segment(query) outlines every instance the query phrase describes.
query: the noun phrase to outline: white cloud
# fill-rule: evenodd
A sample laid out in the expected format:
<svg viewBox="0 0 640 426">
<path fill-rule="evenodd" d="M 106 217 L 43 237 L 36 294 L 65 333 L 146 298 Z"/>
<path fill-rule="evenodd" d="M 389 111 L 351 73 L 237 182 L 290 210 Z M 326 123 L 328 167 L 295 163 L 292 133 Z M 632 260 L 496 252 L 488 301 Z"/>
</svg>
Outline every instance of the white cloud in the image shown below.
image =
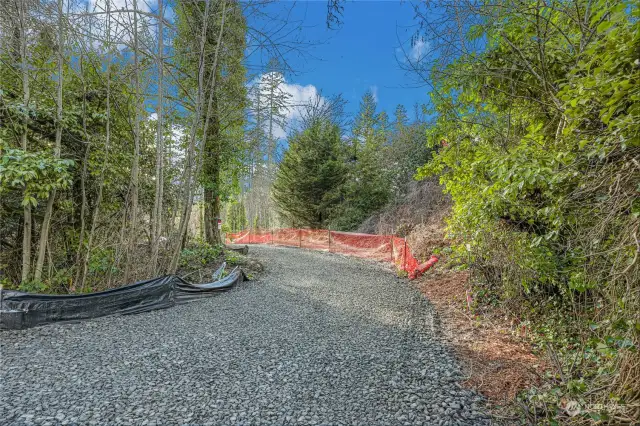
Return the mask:
<svg viewBox="0 0 640 426">
<path fill-rule="evenodd" d="M 409 53 L 409 59 L 413 62 L 419 62 L 424 56 L 426 51 L 429 47 L 429 43 L 421 38 L 414 42 L 412 47 Z"/>
<path fill-rule="evenodd" d="M 305 86 L 293 83 L 287 83 L 285 78 L 281 76 L 282 82 L 279 84 L 278 89 L 289 95 L 288 104 L 281 112 L 285 115 L 288 127 L 295 125 L 296 121 L 302 117 L 303 110 L 303 106 L 318 96 L 319 92 L 315 86 L 310 84 Z M 279 139 L 285 138 L 287 134 L 287 130 L 277 125 L 274 131 L 274 136 Z M 268 74 L 263 74 L 250 83 L 250 87 L 258 84 L 268 78 Z M 325 99 L 321 98 L 321 104 Z"/>
<path fill-rule="evenodd" d="M 378 97 L 378 89 L 377 85 L 372 85 L 374 86 L 370 86 L 370 90 L 372 94 L 374 100 L 377 104 L 379 98 Z"/>
<path fill-rule="evenodd" d="M 94 48 L 99 48 L 103 43 L 98 40 L 106 38 L 106 28 L 107 18 L 105 13 L 107 9 L 107 2 L 109 2 L 111 21 L 111 43 L 115 45 L 121 50 L 132 45 L 132 30 L 134 17 L 132 12 L 122 12 L 123 9 L 128 11 L 133 10 L 133 0 L 87 0 L 88 8 L 90 12 L 95 12 L 100 13 L 92 18 L 97 22 L 92 26 L 93 36 L 97 37 L 92 43 Z M 157 0 L 137 0 L 137 10 L 146 13 L 150 12 L 152 7 L 157 8 Z M 151 24 L 151 31 L 155 31 L 155 20 L 143 14 L 138 14 L 138 23 L 140 32 L 147 25 Z"/>
<path fill-rule="evenodd" d="M 186 134 L 186 128 L 180 125 L 172 125 L 172 135 L 174 139 L 174 141 L 178 142 L 182 141 Z"/>
</svg>

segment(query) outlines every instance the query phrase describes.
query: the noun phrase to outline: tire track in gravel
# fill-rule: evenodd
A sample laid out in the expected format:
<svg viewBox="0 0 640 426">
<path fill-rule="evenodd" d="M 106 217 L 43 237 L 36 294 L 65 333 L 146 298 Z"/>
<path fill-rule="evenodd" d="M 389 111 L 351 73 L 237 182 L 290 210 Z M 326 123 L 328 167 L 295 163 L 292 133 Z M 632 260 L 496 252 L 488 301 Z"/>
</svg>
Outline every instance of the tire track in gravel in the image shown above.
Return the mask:
<svg viewBox="0 0 640 426">
<path fill-rule="evenodd" d="M 106 424 L 157 425 L 187 424 L 436 425 L 467 425 L 492 424 L 483 411 L 483 399 L 460 386 L 461 368 L 437 336 L 432 306 L 414 289 L 381 264 L 334 254 L 287 248 L 252 246 L 249 253 L 263 262 L 267 269 L 259 280 L 243 284 L 231 292 L 170 309 L 129 316 L 115 316 L 78 323 L 46 326 L 34 329 L 1 333 L 0 423 L 22 425 Z"/>
</svg>

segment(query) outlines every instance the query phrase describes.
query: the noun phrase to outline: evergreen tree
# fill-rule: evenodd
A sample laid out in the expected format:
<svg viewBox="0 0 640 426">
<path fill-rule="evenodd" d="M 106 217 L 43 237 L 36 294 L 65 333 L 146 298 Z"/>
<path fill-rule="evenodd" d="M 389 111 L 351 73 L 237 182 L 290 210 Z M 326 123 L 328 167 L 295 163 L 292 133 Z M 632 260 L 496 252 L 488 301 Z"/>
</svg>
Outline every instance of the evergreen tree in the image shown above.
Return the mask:
<svg viewBox="0 0 640 426">
<path fill-rule="evenodd" d="M 361 146 L 366 143 L 367 140 L 371 141 L 377 120 L 376 113 L 377 104 L 372 92 L 369 89 L 363 96 L 360 104 L 360 108 L 358 114 L 355 119 L 352 130 L 352 137 L 350 141 L 352 148 L 352 161 L 357 161 Z"/>
<path fill-rule="evenodd" d="M 355 120 L 348 150 L 348 176 L 340 190 L 340 204 L 332 208 L 332 227 L 337 229 L 350 230 L 354 229 L 370 215 L 383 207 L 388 203 L 391 192 L 391 181 L 386 159 L 389 149 L 387 142 L 390 134 L 387 115 L 383 112 L 376 113 L 377 104 L 371 92 L 367 91 L 364 95 L 360 104 L 360 110 Z"/>
<path fill-rule="evenodd" d="M 327 224 L 330 212 L 337 202 L 336 195 L 338 188 L 344 181 L 346 171 L 341 152 L 341 140 L 339 127 L 334 124 L 321 120 L 316 120 L 302 131 L 293 135 L 289 140 L 289 147 L 277 173 L 272 192 L 279 211 L 284 220 L 295 227 L 305 226 L 319 228 Z"/>
<path fill-rule="evenodd" d="M 270 194 L 270 189 L 273 182 L 278 159 L 279 145 L 278 130 L 287 127 L 287 113 L 290 106 L 291 95 L 283 89 L 285 81 L 282 71 L 284 66 L 275 58 L 271 58 L 268 63 L 266 73 L 262 75 L 251 88 L 249 93 L 251 126 L 248 132 L 250 147 L 248 190 L 244 196 L 246 200 L 248 220 L 255 228 L 268 228 L 275 225 L 276 213 Z"/>
<path fill-rule="evenodd" d="M 392 188 L 393 196 L 394 200 L 401 200 L 406 194 L 410 183 L 412 182 L 418 168 L 429 160 L 431 156 L 431 149 L 427 145 L 427 136 L 426 138 L 427 125 L 417 113 L 415 120 L 410 123 L 406 108 L 402 105 L 398 105 L 395 111 L 395 117 L 393 125 L 393 132 L 390 138 L 389 153 L 387 160 L 388 168 L 391 172 Z"/>
<path fill-rule="evenodd" d="M 394 124 L 396 132 L 401 133 L 406 127 L 408 123 L 408 115 L 406 107 L 400 104 L 396 108 L 394 115 L 395 115 L 395 120 Z"/>
<path fill-rule="evenodd" d="M 283 89 L 285 81 L 282 71 L 282 65 L 276 58 L 272 58 L 267 65 L 267 73 L 263 75 L 261 82 L 259 83 L 263 104 L 263 121 L 267 128 L 267 140 L 264 149 L 267 159 L 267 172 L 269 177 L 272 177 L 272 172 L 274 167 L 278 148 L 277 139 L 275 132 L 277 128 L 285 128 L 286 124 L 287 114 L 291 100 L 291 95 Z"/>
</svg>

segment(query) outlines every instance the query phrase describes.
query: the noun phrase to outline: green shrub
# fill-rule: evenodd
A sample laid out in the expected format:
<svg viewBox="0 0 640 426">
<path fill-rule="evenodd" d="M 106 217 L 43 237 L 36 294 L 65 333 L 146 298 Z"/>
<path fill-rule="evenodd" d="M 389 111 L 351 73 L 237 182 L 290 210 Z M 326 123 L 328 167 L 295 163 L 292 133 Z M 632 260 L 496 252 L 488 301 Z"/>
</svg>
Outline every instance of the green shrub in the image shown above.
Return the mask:
<svg viewBox="0 0 640 426">
<path fill-rule="evenodd" d="M 213 246 L 203 241 L 194 241 L 185 248 L 182 251 L 180 255 L 179 266 L 187 270 L 195 270 L 203 267 L 216 260 L 223 252 L 222 246 Z"/>
<path fill-rule="evenodd" d="M 640 361 L 637 350 L 640 339 L 640 220 L 640 119 L 640 60 L 637 53 L 640 42 L 638 1 L 597 1 L 593 3 L 576 0 L 567 2 L 502 2 L 480 5 L 478 24 L 469 28 L 468 41 L 485 40 L 482 51 L 464 54 L 446 64 L 437 63 L 432 72 L 435 125 L 426 131 L 434 158 L 418 172 L 418 177 L 438 175 L 454 203 L 448 230 L 456 254 L 480 274 L 476 290 L 486 301 L 498 301 L 532 326 L 538 347 L 549 355 L 553 369 L 545 384 L 524 398 L 536 422 L 570 420 L 563 404 L 570 400 L 584 408 L 572 421 L 595 421 L 607 418 L 628 419 L 632 414 L 632 403 L 640 394 Z M 611 403 L 627 406 L 626 412 L 611 410 Z"/>
</svg>

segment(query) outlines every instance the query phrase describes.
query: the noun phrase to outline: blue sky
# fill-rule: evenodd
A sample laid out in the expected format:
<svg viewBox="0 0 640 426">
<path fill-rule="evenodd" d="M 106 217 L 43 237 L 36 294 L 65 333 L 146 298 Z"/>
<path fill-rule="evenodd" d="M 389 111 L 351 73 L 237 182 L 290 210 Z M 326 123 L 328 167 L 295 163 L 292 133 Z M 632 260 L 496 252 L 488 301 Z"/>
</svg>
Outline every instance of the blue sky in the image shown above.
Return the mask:
<svg viewBox="0 0 640 426">
<path fill-rule="evenodd" d="M 345 1 L 341 27 L 329 30 L 326 25 L 327 9 L 327 0 L 273 1 L 265 6 L 261 0 L 244 2 L 249 31 L 247 52 L 251 53 L 247 60 L 250 83 L 259 78 L 272 54 L 263 49 L 255 49 L 256 32 L 261 32 L 277 42 L 291 71 L 285 74 L 286 84 L 283 88 L 292 96 L 292 105 L 299 105 L 319 91 L 326 97 L 339 94 L 348 102 L 345 108 L 347 114 L 353 116 L 358 110 L 361 97 L 367 90 L 371 90 L 378 102 L 378 111 L 385 110 L 391 118 L 397 104 L 403 104 L 412 116 L 413 106 L 428 102 L 428 87 L 416 81 L 416 76 L 402 69 L 403 64 L 407 66 L 407 56 L 414 62 L 427 52 L 427 44 L 420 41 L 409 43 L 418 28 L 412 2 L 395 0 L 379 1 L 354 0 Z M 154 11 L 157 7 L 157 0 L 137 0 L 141 9 Z M 165 0 L 167 18 L 172 21 L 174 1 Z M 133 0 L 111 0 L 115 9 L 127 6 Z M 299 111 L 291 107 L 288 112 L 289 123 L 295 123 Z M 97 3 L 104 7 L 104 0 L 88 0 L 91 6 Z M 282 138 L 286 135 L 285 129 L 278 129 L 277 137 Z"/>
<path fill-rule="evenodd" d="M 418 43 L 413 46 L 408 42 L 417 29 L 412 4 L 408 2 L 392 1 L 350 1 L 345 4 L 342 27 L 336 30 L 326 29 L 326 0 L 293 2 L 284 1 L 277 2 L 267 6 L 266 13 L 272 16 L 286 16 L 300 28 L 286 36 L 290 40 L 300 37 L 311 44 L 285 56 L 289 65 L 295 71 L 286 76 L 290 91 L 301 90 L 308 94 L 313 91 L 312 86 L 327 96 L 341 93 L 348 102 L 346 109 L 348 113 L 356 113 L 360 98 L 366 90 L 371 89 L 378 99 L 379 109 L 384 109 L 391 115 L 397 104 L 404 104 L 410 112 L 414 104 L 427 102 L 428 88 L 417 84 L 415 80 L 403 70 L 398 62 L 405 59 L 400 47 L 402 43 L 407 54 L 416 58 L 425 49 Z M 266 63 L 269 54 L 254 53 L 248 60 L 254 70 L 259 63 Z M 249 17 L 249 25 L 260 26 L 259 20 Z"/>
</svg>

